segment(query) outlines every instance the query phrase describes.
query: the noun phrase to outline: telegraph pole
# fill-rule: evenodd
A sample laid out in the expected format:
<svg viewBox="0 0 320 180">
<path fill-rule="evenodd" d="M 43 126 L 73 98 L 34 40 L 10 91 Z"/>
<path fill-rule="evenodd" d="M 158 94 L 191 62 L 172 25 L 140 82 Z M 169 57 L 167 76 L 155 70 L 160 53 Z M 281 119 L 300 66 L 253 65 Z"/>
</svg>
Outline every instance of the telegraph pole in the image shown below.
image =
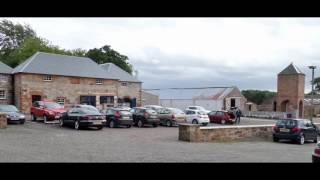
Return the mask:
<svg viewBox="0 0 320 180">
<path fill-rule="evenodd" d="M 314 99 L 314 71 L 316 68 L 316 66 L 309 66 L 309 69 L 313 70 L 312 71 L 312 84 L 311 99 L 311 104 L 312 110 L 311 121 L 313 121 L 314 111 L 314 107 L 313 103 Z"/>
</svg>

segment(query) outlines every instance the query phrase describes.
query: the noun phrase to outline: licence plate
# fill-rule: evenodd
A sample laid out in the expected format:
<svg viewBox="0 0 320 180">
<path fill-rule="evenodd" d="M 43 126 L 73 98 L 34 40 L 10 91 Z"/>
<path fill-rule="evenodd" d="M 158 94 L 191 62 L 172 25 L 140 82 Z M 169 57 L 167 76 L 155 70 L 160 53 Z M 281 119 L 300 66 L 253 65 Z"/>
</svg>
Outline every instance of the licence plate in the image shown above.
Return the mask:
<svg viewBox="0 0 320 180">
<path fill-rule="evenodd" d="M 102 121 L 94 121 L 93 124 L 102 124 Z"/>
<path fill-rule="evenodd" d="M 150 118 L 158 118 L 155 116 L 150 116 Z"/>
<path fill-rule="evenodd" d="M 128 117 L 123 117 L 124 120 L 128 120 L 130 118 Z"/>
<path fill-rule="evenodd" d="M 280 132 L 289 132 L 291 130 L 284 128 L 280 128 L 280 130 L 279 128 Z"/>
<path fill-rule="evenodd" d="M 12 117 L 11 120 L 19 120 L 19 118 L 17 117 Z"/>
</svg>

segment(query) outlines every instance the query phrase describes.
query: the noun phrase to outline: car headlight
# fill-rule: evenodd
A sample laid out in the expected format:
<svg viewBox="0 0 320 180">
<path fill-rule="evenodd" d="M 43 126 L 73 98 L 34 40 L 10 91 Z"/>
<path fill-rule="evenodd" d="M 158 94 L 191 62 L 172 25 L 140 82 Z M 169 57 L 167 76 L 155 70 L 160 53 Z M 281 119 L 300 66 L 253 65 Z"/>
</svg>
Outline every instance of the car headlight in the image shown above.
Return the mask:
<svg viewBox="0 0 320 180">
<path fill-rule="evenodd" d="M 25 117 L 25 115 L 20 115 L 19 118 L 24 119 Z"/>
<path fill-rule="evenodd" d="M 56 113 L 49 111 L 48 114 L 53 115 Z"/>
</svg>

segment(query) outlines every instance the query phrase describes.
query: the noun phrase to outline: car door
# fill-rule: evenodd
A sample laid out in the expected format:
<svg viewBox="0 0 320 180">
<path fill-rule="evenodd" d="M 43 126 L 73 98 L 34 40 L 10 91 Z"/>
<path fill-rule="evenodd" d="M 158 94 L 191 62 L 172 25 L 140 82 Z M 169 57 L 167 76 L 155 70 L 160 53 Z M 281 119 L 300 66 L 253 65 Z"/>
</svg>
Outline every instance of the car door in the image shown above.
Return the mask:
<svg viewBox="0 0 320 180">
<path fill-rule="evenodd" d="M 165 116 L 164 112 L 165 108 L 163 108 L 159 110 L 158 115 L 161 125 L 162 124 L 166 123 L 165 122 L 164 118 Z"/>
<path fill-rule="evenodd" d="M 316 130 L 314 126 L 312 124 L 310 120 L 307 120 L 306 123 L 306 125 L 308 133 L 308 139 L 313 140 L 315 138 L 315 134 Z"/>
<path fill-rule="evenodd" d="M 80 113 L 79 108 L 73 108 L 72 110 L 68 115 L 69 123 L 73 123 L 72 124 L 77 120 L 79 119 L 80 115 Z"/>
<path fill-rule="evenodd" d="M 208 113 L 209 118 L 210 122 L 215 122 L 215 117 L 216 111 L 212 111 Z"/>
<path fill-rule="evenodd" d="M 187 124 L 188 123 L 192 122 L 190 120 L 191 118 L 190 117 L 191 115 L 189 110 L 187 110 L 185 111 L 186 117 Z"/>
<path fill-rule="evenodd" d="M 217 111 L 215 118 L 217 122 L 221 122 L 221 121 L 224 117 L 224 113 L 220 111 Z"/>
<path fill-rule="evenodd" d="M 113 113 L 114 113 L 112 109 L 107 109 L 106 114 L 106 118 L 108 125 L 109 123 L 112 119 L 113 117 Z"/>
</svg>

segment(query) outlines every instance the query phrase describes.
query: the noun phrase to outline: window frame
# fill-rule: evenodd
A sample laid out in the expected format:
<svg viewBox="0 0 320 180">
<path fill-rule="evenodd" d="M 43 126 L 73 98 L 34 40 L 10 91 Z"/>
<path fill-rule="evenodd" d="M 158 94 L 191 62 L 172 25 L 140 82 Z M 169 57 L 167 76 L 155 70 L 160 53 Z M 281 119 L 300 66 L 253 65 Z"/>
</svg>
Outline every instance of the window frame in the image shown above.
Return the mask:
<svg viewBox="0 0 320 180">
<path fill-rule="evenodd" d="M 102 85 L 103 83 L 103 79 L 96 79 L 96 85 Z"/>
<path fill-rule="evenodd" d="M 128 86 L 128 82 L 121 82 L 121 86 Z"/>
<path fill-rule="evenodd" d="M 3 97 L 0 96 L 0 99 L 3 100 L 7 99 L 7 97 L 6 93 L 7 95 L 6 90 L 2 89 L 0 89 L 0 92 L 4 91 L 3 92 Z M 1 92 L 0 94 L 1 96 Z"/>
<path fill-rule="evenodd" d="M 52 79 L 52 75 L 43 75 L 43 81 L 47 82 L 51 82 L 53 78 Z M 51 78 L 48 78 L 49 77 Z"/>
<path fill-rule="evenodd" d="M 64 106 L 66 101 L 66 98 L 64 97 L 57 97 L 56 100 L 57 103 Z M 62 104 L 57 100 L 62 99 L 63 99 L 63 104 Z"/>
</svg>

